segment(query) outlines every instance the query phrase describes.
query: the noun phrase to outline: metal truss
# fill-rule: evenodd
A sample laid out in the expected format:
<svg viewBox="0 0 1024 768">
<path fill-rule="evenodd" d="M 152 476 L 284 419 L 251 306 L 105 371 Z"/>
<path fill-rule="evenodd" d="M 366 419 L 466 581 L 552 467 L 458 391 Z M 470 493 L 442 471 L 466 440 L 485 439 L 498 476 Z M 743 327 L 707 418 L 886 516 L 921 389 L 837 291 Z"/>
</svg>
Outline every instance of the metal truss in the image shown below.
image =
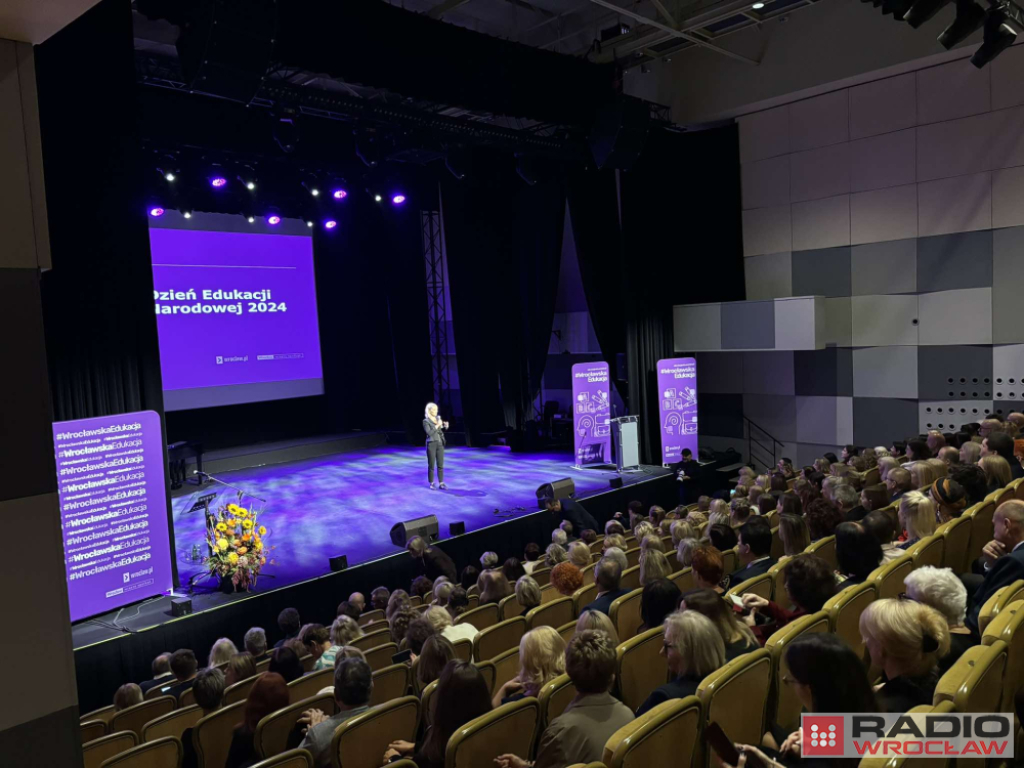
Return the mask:
<svg viewBox="0 0 1024 768">
<path fill-rule="evenodd" d="M 426 283 L 428 302 L 428 318 L 434 399 L 443 414 L 451 414 L 451 399 L 450 392 L 447 299 L 444 277 L 445 273 L 442 240 L 441 216 L 439 211 L 421 211 L 423 249 L 426 272 Z"/>
</svg>

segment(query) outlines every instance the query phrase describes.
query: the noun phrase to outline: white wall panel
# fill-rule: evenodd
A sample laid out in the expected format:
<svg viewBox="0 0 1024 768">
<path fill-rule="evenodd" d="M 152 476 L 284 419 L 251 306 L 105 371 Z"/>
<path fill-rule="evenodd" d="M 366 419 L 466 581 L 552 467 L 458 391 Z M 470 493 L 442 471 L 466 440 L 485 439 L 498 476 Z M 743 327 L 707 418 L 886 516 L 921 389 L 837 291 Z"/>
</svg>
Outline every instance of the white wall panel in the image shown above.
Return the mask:
<svg viewBox="0 0 1024 768">
<path fill-rule="evenodd" d="M 850 219 L 849 194 L 836 197 L 792 204 L 792 250 L 808 250 L 846 245 L 850 245 Z"/>
<path fill-rule="evenodd" d="M 920 324 L 919 345 L 992 344 L 992 288 L 973 288 L 919 294 L 919 312 Z"/>
<path fill-rule="evenodd" d="M 857 140 L 850 143 L 850 168 L 851 190 L 855 192 L 910 184 L 916 182 L 916 129 L 908 129 Z"/>
<path fill-rule="evenodd" d="M 986 67 L 980 70 L 959 59 L 949 63 L 917 71 L 917 120 L 920 125 L 948 120 L 985 112 L 990 109 L 990 69 Z"/>
<path fill-rule="evenodd" d="M 792 265 L 791 252 L 775 254 L 766 254 L 744 258 L 744 272 L 747 300 L 760 300 L 787 297 L 792 296 Z"/>
<path fill-rule="evenodd" d="M 993 347 L 993 386 L 1002 387 L 1010 388 L 1024 384 L 1024 344 L 1009 344 L 1007 345 L 997 345 Z M 1012 384 L 1009 379 L 1013 379 Z"/>
<path fill-rule="evenodd" d="M 918 297 L 914 295 L 873 295 L 851 297 L 853 332 L 853 346 L 858 347 L 897 345 L 917 346 L 918 342 L 918 327 L 914 322 L 918 317 Z"/>
<path fill-rule="evenodd" d="M 1021 321 L 1021 298 L 1024 294 L 1024 227 L 1013 227 L 993 231 L 993 260 L 992 305 L 993 342 L 998 344 L 1024 342 L 1024 325 Z"/>
<path fill-rule="evenodd" d="M 992 177 L 992 225 L 994 229 L 1013 226 L 1024 225 L 1024 167 L 993 170 Z"/>
<path fill-rule="evenodd" d="M 746 163 L 787 154 L 790 150 L 789 121 L 789 110 L 787 106 L 777 108 L 743 116 L 738 119 L 739 127 L 740 151 L 741 162 Z"/>
<path fill-rule="evenodd" d="M 782 350 L 804 350 L 821 348 L 825 345 L 818 340 L 819 316 L 824 313 L 823 299 L 812 297 L 800 297 L 774 301 L 775 341 L 775 348 Z"/>
<path fill-rule="evenodd" d="M 721 304 L 703 304 L 699 305 L 678 305 L 673 307 L 674 345 L 676 351 L 711 350 L 721 349 L 722 344 L 721 333 Z"/>
<path fill-rule="evenodd" d="M 971 422 L 978 422 L 982 420 L 985 414 L 991 411 L 993 407 L 993 399 L 981 400 L 919 401 L 919 430 L 923 433 L 931 429 L 938 429 L 942 431 L 957 431 L 961 425 Z"/>
<path fill-rule="evenodd" d="M 1020 76 L 1024 68 L 1024 46 L 1014 46 L 999 55 L 988 67 L 990 71 L 992 110 L 998 110 L 1024 104 L 1024 80 Z"/>
<path fill-rule="evenodd" d="M 788 155 L 741 165 L 741 181 L 743 209 L 771 207 L 790 202 L 790 172 Z"/>
<path fill-rule="evenodd" d="M 991 228 L 992 223 L 991 184 L 991 172 L 931 181 L 918 184 L 918 233 L 920 237 Z"/>
<path fill-rule="evenodd" d="M 990 112 L 965 118 L 917 127 L 917 177 L 918 181 L 966 175 L 988 170 L 994 122 Z"/>
<path fill-rule="evenodd" d="M 849 132 L 848 91 L 844 89 L 791 104 L 789 118 L 791 139 L 790 150 L 794 152 L 849 141 Z"/>
<path fill-rule="evenodd" d="M 899 240 L 916 237 L 918 233 L 918 194 L 917 185 L 911 185 L 861 192 L 851 195 L 851 240 L 854 245 L 868 243 Z"/>
<path fill-rule="evenodd" d="M 790 154 L 790 180 L 791 198 L 793 202 L 812 200 L 839 195 L 850 191 L 850 167 L 849 144 L 845 142 L 803 152 Z"/>
<path fill-rule="evenodd" d="M 749 256 L 792 251 L 792 231 L 790 206 L 786 205 L 742 211 L 744 256 Z"/>
<path fill-rule="evenodd" d="M 905 129 L 916 125 L 916 73 L 909 73 L 904 75 L 885 79 L 850 88 L 850 133 L 852 139 L 861 138 Z"/>
<path fill-rule="evenodd" d="M 918 356 L 916 347 L 903 347 L 883 346 L 853 350 L 853 389 L 854 397 L 876 397 L 916 399 L 918 395 Z"/>
</svg>

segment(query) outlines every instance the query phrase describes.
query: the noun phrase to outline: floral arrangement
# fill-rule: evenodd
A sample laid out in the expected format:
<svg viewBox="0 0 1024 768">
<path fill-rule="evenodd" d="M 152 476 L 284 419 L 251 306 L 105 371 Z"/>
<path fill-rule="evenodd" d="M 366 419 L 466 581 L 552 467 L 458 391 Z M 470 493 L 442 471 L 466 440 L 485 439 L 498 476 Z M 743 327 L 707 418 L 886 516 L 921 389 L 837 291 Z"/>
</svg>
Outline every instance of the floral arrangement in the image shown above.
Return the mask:
<svg viewBox="0 0 1024 768">
<path fill-rule="evenodd" d="M 219 508 L 215 513 L 207 511 L 207 538 L 210 554 L 204 561 L 211 575 L 218 576 L 223 584 L 230 583 L 235 591 L 248 590 L 255 585 L 262 568 L 268 563 L 267 555 L 268 549 L 264 541 L 268 529 L 257 521 L 261 511 L 246 508 L 237 503 L 230 503 Z M 239 493 L 238 502 L 242 501 L 243 494 Z"/>
</svg>

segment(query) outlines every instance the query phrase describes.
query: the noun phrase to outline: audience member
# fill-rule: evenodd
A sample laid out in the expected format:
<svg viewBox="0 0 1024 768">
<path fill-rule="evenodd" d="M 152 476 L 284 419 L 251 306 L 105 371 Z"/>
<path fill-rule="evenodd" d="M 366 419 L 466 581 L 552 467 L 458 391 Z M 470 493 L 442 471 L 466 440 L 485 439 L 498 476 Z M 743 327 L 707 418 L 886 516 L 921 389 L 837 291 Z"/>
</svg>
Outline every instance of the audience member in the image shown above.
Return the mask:
<svg viewBox="0 0 1024 768">
<path fill-rule="evenodd" d="M 262 718 L 289 705 L 289 689 L 281 675 L 268 672 L 260 676 L 254 683 L 246 700 L 243 710 L 243 721 L 234 727 L 225 768 L 246 768 L 260 760 L 254 742 L 256 727 Z M 324 768 L 329 765 L 329 758 L 327 763 L 319 763 Z"/>
<path fill-rule="evenodd" d="M 318 709 L 307 710 L 299 722 L 308 726 L 300 748 L 311 752 L 315 768 L 329 768 L 332 762 L 331 747 L 333 736 L 338 727 L 347 720 L 368 710 L 373 687 L 371 667 L 363 660 L 354 658 L 341 658 L 335 666 L 334 683 L 334 694 L 337 712 L 330 717 Z"/>
<path fill-rule="evenodd" d="M 358 622 L 361 614 L 357 606 L 346 600 L 341 602 L 338 606 L 336 614 L 338 616 L 345 615 Z"/>
<path fill-rule="evenodd" d="M 435 582 L 434 588 L 432 605 L 442 606 L 446 606 L 450 594 L 455 585 L 445 579 L 444 581 Z"/>
<path fill-rule="evenodd" d="M 957 481 L 947 478 L 942 478 L 935 481 L 930 490 L 930 496 L 936 506 L 939 524 L 945 523 L 962 515 L 967 505 L 967 495 L 965 490 Z"/>
<path fill-rule="evenodd" d="M 411 597 L 419 597 L 423 601 L 428 601 L 433 592 L 433 583 L 432 579 L 422 575 L 414 578 L 411 584 L 409 593 Z"/>
<path fill-rule="evenodd" d="M 983 455 L 979 462 L 979 465 L 985 474 L 987 490 L 990 493 L 1000 490 L 1011 482 L 1012 478 L 1011 473 L 1011 467 L 1007 460 L 999 455 L 993 454 Z"/>
<path fill-rule="evenodd" d="M 804 554 L 792 558 L 785 567 L 784 585 L 793 610 L 753 594 L 743 594 L 742 599 L 744 608 L 753 611 L 748 623 L 757 619 L 754 614 L 760 614 L 768 620 L 766 624 L 753 623 L 752 629 L 762 646 L 771 634 L 799 617 L 820 611 L 825 602 L 836 593 L 835 579 L 830 565 L 820 557 Z"/>
<path fill-rule="evenodd" d="M 522 577 L 526 575 L 526 571 L 521 562 L 518 558 L 512 557 L 507 559 L 502 566 L 502 572 L 506 579 L 510 584 L 514 584 Z M 589 549 L 588 547 L 588 563 L 589 561 Z"/>
<path fill-rule="evenodd" d="M 547 568 L 552 568 L 559 563 L 567 561 L 567 554 L 564 548 L 558 544 L 552 543 L 547 548 L 544 563 Z"/>
<path fill-rule="evenodd" d="M 333 623 L 330 632 L 331 646 L 321 654 L 315 663 L 313 671 L 330 668 L 336 666 L 336 658 L 339 651 L 342 647 L 350 645 L 353 641 L 363 635 L 361 627 L 349 616 L 343 615 L 337 617 Z"/>
<path fill-rule="evenodd" d="M 265 631 L 259 627 L 253 627 L 247 631 L 244 637 L 244 644 L 245 652 L 249 653 L 255 662 L 259 662 L 265 658 L 267 654 L 267 641 Z"/>
<path fill-rule="evenodd" d="M 687 520 L 678 520 L 672 522 L 670 531 L 672 538 L 673 546 L 677 548 L 680 541 L 687 538 L 697 538 L 697 532 L 695 528 Z"/>
<path fill-rule="evenodd" d="M 605 536 L 612 535 L 624 535 L 625 529 L 621 522 L 615 519 L 611 519 L 606 524 L 604 530 Z"/>
<path fill-rule="evenodd" d="M 982 445 L 979 443 L 969 440 L 961 445 L 959 454 L 960 456 L 960 464 L 967 465 L 977 464 L 981 456 Z"/>
<path fill-rule="evenodd" d="M 809 504 L 804 514 L 812 542 L 816 541 L 834 534 L 836 526 L 845 521 L 845 516 L 841 511 L 824 499 L 816 499 Z"/>
<path fill-rule="evenodd" d="M 170 662 L 172 655 L 170 652 L 164 652 L 155 657 L 151 665 L 153 678 L 140 684 L 140 688 L 144 694 L 153 687 L 169 683 L 172 675 L 171 671 Z"/>
<path fill-rule="evenodd" d="M 540 555 L 540 546 L 532 542 L 527 544 L 524 550 L 524 560 L 522 564 L 527 575 L 531 574 L 535 568 L 540 567 L 539 559 Z"/>
<path fill-rule="evenodd" d="M 711 589 L 721 595 L 725 591 L 721 584 L 724 577 L 724 564 L 721 551 L 712 546 L 701 546 L 694 550 L 692 560 L 692 572 L 695 586 L 699 589 Z"/>
<path fill-rule="evenodd" d="M 198 663 L 194 653 L 188 649 L 179 649 L 173 653 L 170 664 L 175 680 L 173 684 L 166 688 L 162 688 L 162 695 L 169 695 L 178 698 L 183 692 L 191 687 L 196 676 L 198 668 Z"/>
<path fill-rule="evenodd" d="M 539 584 L 531 576 L 523 576 L 515 582 L 515 589 L 516 601 L 521 606 L 523 615 L 541 604 L 541 592 Z"/>
<path fill-rule="evenodd" d="M 289 607 L 282 610 L 279 614 L 277 619 L 278 627 L 284 637 L 275 644 L 274 648 L 280 648 L 286 640 L 297 638 L 301 625 L 301 621 L 299 613 L 295 608 Z"/>
<path fill-rule="evenodd" d="M 382 610 L 386 609 L 390 595 L 390 591 L 385 587 L 376 587 L 371 593 L 371 607 L 375 610 Z"/>
<path fill-rule="evenodd" d="M 330 630 L 322 625 L 316 624 L 311 625 L 306 625 L 300 633 L 300 635 L 307 652 L 313 656 L 314 664 L 331 645 L 330 636 Z"/>
<path fill-rule="evenodd" d="M 469 565 L 462 570 L 459 582 L 464 589 L 468 590 L 475 587 L 479 578 L 480 570 L 474 566 Z"/>
<path fill-rule="evenodd" d="M 926 441 L 920 438 L 914 438 L 907 441 L 906 447 L 907 451 L 907 462 L 915 462 L 924 460 L 932 457 L 932 453 Z"/>
<path fill-rule="evenodd" d="M 388 622 L 392 641 L 401 646 L 410 625 L 414 621 L 420 616 L 419 612 L 411 607 L 407 607 L 400 610 L 392 615 Z"/>
<path fill-rule="evenodd" d="M 779 517 L 779 534 L 783 547 L 784 555 L 791 557 L 802 553 L 812 544 L 806 519 L 801 515 L 785 513 Z"/>
<path fill-rule="evenodd" d="M 389 622 L 393 616 L 400 611 L 410 609 L 412 606 L 410 598 L 408 594 L 405 590 L 397 589 L 391 593 L 388 605 L 385 611 L 385 617 Z"/>
<path fill-rule="evenodd" d="M 865 487 L 860 494 L 860 504 L 863 509 L 865 515 L 869 512 L 884 508 L 890 504 L 890 495 L 885 486 L 880 484 Z M 858 520 L 862 519 L 863 515 Z"/>
<path fill-rule="evenodd" d="M 892 470 L 900 467 L 899 462 L 893 456 L 887 456 L 879 459 L 878 463 L 880 483 L 885 484 L 889 473 Z M 891 496 L 891 491 L 889 495 Z"/>
<path fill-rule="evenodd" d="M 577 566 L 570 562 L 566 561 L 555 565 L 550 574 L 550 584 L 563 596 L 570 597 L 579 589 L 583 586 L 583 574 Z"/>
<path fill-rule="evenodd" d="M 356 607 L 360 614 L 366 610 L 366 603 L 365 596 L 359 592 L 355 592 L 349 595 L 348 602 L 352 605 Z"/>
<path fill-rule="evenodd" d="M 686 593 L 682 599 L 681 609 L 687 611 L 695 611 L 705 616 L 711 620 L 723 641 L 726 661 L 730 661 L 745 653 L 755 650 L 759 647 L 759 642 L 750 628 L 737 618 L 737 614 L 722 596 L 707 588 Z"/>
<path fill-rule="evenodd" d="M 843 522 L 835 529 L 836 545 L 836 557 L 838 565 L 837 573 L 844 578 L 841 587 L 863 583 L 871 572 L 878 568 L 883 559 L 881 547 L 876 538 L 860 522 Z"/>
<path fill-rule="evenodd" d="M 738 538 L 734 529 L 727 524 L 709 525 L 706 534 L 708 540 L 714 547 L 723 552 L 735 548 L 738 543 Z"/>
<path fill-rule="evenodd" d="M 939 659 L 938 663 L 940 675 L 949 669 L 962 655 L 969 648 L 978 644 L 978 640 L 966 626 L 967 600 L 967 592 L 961 580 L 949 568 L 938 568 L 931 566 L 923 566 L 912 571 L 904 580 L 909 598 L 919 603 L 932 607 L 945 618 L 950 635 L 950 652 Z"/>
<path fill-rule="evenodd" d="M 213 645 L 209 654 L 207 666 L 211 667 L 216 666 L 225 665 L 234 654 L 238 653 L 238 649 L 230 639 L 221 637 Z"/>
<path fill-rule="evenodd" d="M 1024 577 L 1024 550 L 1021 546 L 1024 541 L 1024 502 L 1010 499 L 997 508 L 993 517 L 994 538 L 984 546 L 976 567 L 984 576 L 963 577 L 969 590 L 974 589 L 968 613 L 967 624 L 972 631 L 978 633 L 978 615 L 982 606 L 999 588 L 1007 586 Z"/>
<path fill-rule="evenodd" d="M 890 493 L 890 502 L 897 501 L 904 494 L 913 490 L 912 479 L 911 473 L 900 466 L 889 471 L 886 478 L 885 483 Z"/>
<path fill-rule="evenodd" d="M 453 644 L 461 640 L 467 640 L 472 641 L 478 633 L 477 628 L 468 622 L 462 622 L 454 625 L 452 615 L 444 609 L 437 607 L 430 607 L 423 615 L 431 624 L 436 632 L 440 633 L 443 637 Z"/>
<path fill-rule="evenodd" d="M 740 566 L 736 571 L 729 575 L 729 587 L 735 586 L 746 580 L 766 573 L 777 562 L 771 557 L 772 535 L 771 528 L 767 520 L 761 517 L 752 517 L 738 529 L 738 539 L 737 554 Z"/>
<path fill-rule="evenodd" d="M 225 688 L 225 675 L 221 670 L 214 668 L 208 668 L 198 671 L 192 690 L 196 705 L 200 708 L 204 717 L 218 710 L 222 705 Z M 180 738 L 183 749 L 183 756 L 181 768 L 198 768 L 198 757 L 196 753 L 192 737 L 193 728 L 189 727 L 183 731 Z"/>
<path fill-rule="evenodd" d="M 594 575 L 597 588 L 597 598 L 585 607 L 583 611 L 598 611 L 609 615 L 611 603 L 616 599 L 628 593 L 628 590 L 620 589 L 620 583 L 623 570 L 620 563 L 612 558 L 604 557 L 594 566 Z"/>
<path fill-rule="evenodd" d="M 984 472 L 981 467 L 975 464 L 963 464 L 953 467 L 949 474 L 950 479 L 954 480 L 964 488 L 967 498 L 967 507 L 982 502 L 988 494 L 987 484 Z"/>
<path fill-rule="evenodd" d="M 666 556 L 660 551 L 655 550 L 651 550 L 641 555 L 639 569 L 640 584 L 643 586 L 653 581 L 670 576 L 673 571 Z"/>
<path fill-rule="evenodd" d="M 694 549 L 700 545 L 696 537 L 680 539 L 676 552 L 676 559 L 679 565 L 685 568 L 692 566 L 692 554 Z"/>
<path fill-rule="evenodd" d="M 421 536 L 415 536 L 407 542 L 406 547 L 412 557 L 420 563 L 425 575 L 432 580 L 443 575 L 453 582 L 458 579 L 455 565 L 451 558 L 438 547 L 429 546 Z"/>
<path fill-rule="evenodd" d="M 653 550 L 664 553 L 665 549 L 660 536 L 656 533 L 649 533 L 640 540 L 639 547 L 642 557 L 645 552 Z"/>
<path fill-rule="evenodd" d="M 616 548 L 625 553 L 626 546 L 625 537 L 620 534 L 608 534 L 602 542 L 602 553 L 603 555 L 607 553 L 609 549 Z"/>
<path fill-rule="evenodd" d="M 860 503 L 860 494 L 849 484 L 844 484 L 835 489 L 833 496 L 835 502 L 847 521 L 859 521 L 868 510 L 863 507 Z"/>
<path fill-rule="evenodd" d="M 453 643 L 443 636 L 430 618 L 425 616 L 425 620 L 430 623 L 434 630 L 423 642 L 421 651 L 415 661 L 414 672 L 416 690 L 421 691 L 428 685 L 439 678 L 444 667 L 455 658 L 455 653 Z M 446 613 L 442 611 L 440 613 L 447 617 Z"/>
<path fill-rule="evenodd" d="M 405 642 L 404 649 L 411 650 L 413 660 L 419 657 L 422 652 L 423 645 L 427 638 L 437 633 L 431 621 L 422 616 L 411 621 L 403 639 Z"/>
<path fill-rule="evenodd" d="M 1024 478 L 1024 468 L 1014 455 L 1014 442 L 1010 435 L 1003 432 L 996 432 L 986 436 L 981 445 L 981 458 L 991 455 L 998 455 L 1005 460 L 1010 471 L 1011 479 Z M 1007 485 L 1009 481 L 1002 484 Z"/>
<path fill-rule="evenodd" d="M 575 541 L 570 546 L 568 552 L 568 561 L 581 570 L 589 567 L 592 563 L 592 554 L 589 547 L 583 541 Z"/>
<path fill-rule="evenodd" d="M 565 643 L 558 631 L 550 626 L 539 626 L 523 635 L 520 644 L 520 669 L 516 677 L 504 684 L 493 696 L 492 703 L 494 707 L 513 701 L 528 697 L 536 697 L 541 688 L 549 681 L 565 672 Z"/>
<path fill-rule="evenodd" d="M 864 517 L 861 522 L 867 532 L 871 534 L 880 545 L 882 552 L 882 565 L 906 554 L 895 542 L 896 534 L 895 526 L 889 514 L 881 510 L 875 510 Z"/>
<path fill-rule="evenodd" d="M 936 526 L 936 515 L 934 503 L 925 495 L 917 491 L 911 491 L 903 496 L 900 501 L 898 516 L 899 523 L 906 532 L 906 540 L 898 546 L 902 549 L 907 550 L 921 539 L 934 533 Z"/>
<path fill-rule="evenodd" d="M 658 578 L 647 583 L 643 586 L 641 594 L 640 613 L 642 624 L 640 631 L 644 631 L 661 626 L 666 616 L 676 610 L 681 594 L 677 585 L 668 578 Z"/>
<path fill-rule="evenodd" d="M 304 669 L 299 656 L 291 647 L 283 646 L 275 649 L 271 655 L 271 660 L 267 672 L 279 674 L 287 684 L 303 676 Z"/>
<path fill-rule="evenodd" d="M 114 711 L 118 712 L 143 702 L 143 693 L 140 686 L 134 683 L 128 683 L 119 687 L 115 693 L 113 700 Z"/>
<path fill-rule="evenodd" d="M 485 571 L 493 569 L 497 567 L 500 560 L 498 554 L 492 551 L 489 551 L 482 554 L 479 560 L 481 568 L 481 571 Z"/>
<path fill-rule="evenodd" d="M 795 492 L 787 492 L 780 495 L 777 502 L 777 512 L 779 515 L 790 514 L 800 516 L 804 513 L 800 497 Z"/>
<path fill-rule="evenodd" d="M 652 708 L 665 701 L 695 695 L 701 680 L 725 664 L 725 648 L 720 634 L 710 619 L 694 610 L 671 613 L 665 620 L 662 653 L 667 659 L 667 664 L 672 681 L 654 690 L 637 710 L 636 716 L 640 717 Z"/>
<path fill-rule="evenodd" d="M 497 570 L 482 571 L 478 580 L 479 598 L 479 605 L 484 605 L 492 603 L 496 604 L 513 592 L 511 586 L 502 572 Z"/>
<path fill-rule="evenodd" d="M 614 646 L 618 646 L 620 642 L 616 629 L 608 614 L 600 611 L 583 609 L 576 623 L 575 631 L 576 635 L 585 630 L 599 630 L 608 634 L 612 641 Z"/>
<path fill-rule="evenodd" d="M 593 529 L 587 528 L 580 532 L 580 539 L 589 546 L 597 542 L 598 538 L 597 532 Z"/>
<path fill-rule="evenodd" d="M 256 662 L 253 656 L 249 652 L 244 652 L 235 655 L 230 659 L 225 670 L 225 682 L 226 686 L 230 686 L 236 683 L 247 679 L 256 675 Z"/>
</svg>

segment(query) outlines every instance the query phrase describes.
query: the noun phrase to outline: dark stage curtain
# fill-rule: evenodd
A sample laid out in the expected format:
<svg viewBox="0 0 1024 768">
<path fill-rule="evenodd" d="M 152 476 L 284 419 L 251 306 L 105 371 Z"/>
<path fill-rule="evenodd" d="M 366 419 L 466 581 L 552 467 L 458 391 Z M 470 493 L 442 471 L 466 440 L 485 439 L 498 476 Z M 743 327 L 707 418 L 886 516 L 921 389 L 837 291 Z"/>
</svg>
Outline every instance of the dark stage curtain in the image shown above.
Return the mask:
<svg viewBox="0 0 1024 768">
<path fill-rule="evenodd" d="M 521 434 L 532 417 L 532 401 L 538 393 L 546 359 L 554 312 L 564 220 L 565 194 L 561 180 L 544 180 L 531 187 L 518 178 L 510 166 L 480 163 L 463 181 L 444 181 L 442 189 L 447 260 L 460 388 L 467 438 L 471 445 L 485 442 L 484 434 L 509 430 Z"/>
</svg>

